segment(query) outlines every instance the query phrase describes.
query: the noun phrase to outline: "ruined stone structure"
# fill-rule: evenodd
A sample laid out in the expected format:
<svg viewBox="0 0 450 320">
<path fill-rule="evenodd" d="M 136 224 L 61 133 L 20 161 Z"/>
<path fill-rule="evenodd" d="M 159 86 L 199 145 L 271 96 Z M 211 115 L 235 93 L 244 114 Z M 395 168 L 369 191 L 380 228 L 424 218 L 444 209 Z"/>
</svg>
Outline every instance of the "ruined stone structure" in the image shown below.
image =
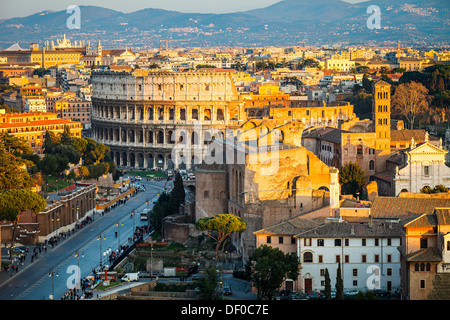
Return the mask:
<svg viewBox="0 0 450 320">
<path fill-rule="evenodd" d="M 304 124 L 300 122 L 288 122 L 277 120 L 259 120 L 253 119 L 246 122 L 232 135 L 216 138 L 209 146 L 208 157 L 204 158 L 204 163 L 196 169 L 196 205 L 195 209 L 196 219 L 223 213 L 234 214 L 243 218 L 247 225 L 247 230 L 233 239 L 245 258 L 255 249 L 256 243 L 253 232 L 300 214 L 326 208 L 323 215 L 331 216 L 333 207 L 339 205 L 339 193 L 338 170 L 327 166 L 312 153 L 301 145 L 301 138 Z"/>
<path fill-rule="evenodd" d="M 94 139 L 109 146 L 111 150 L 111 155 L 118 167 L 153 168 L 151 167 L 186 169 L 192 168 L 200 163 L 206 148 L 206 142 L 212 139 L 213 131 L 222 131 L 226 128 L 236 126 L 243 117 L 242 104 L 229 73 L 221 72 L 187 72 L 179 73 L 138 69 L 131 72 L 97 71 L 92 73 L 92 126 Z M 172 156 L 174 145 L 189 144 L 189 157 L 185 155 L 178 163 Z"/>
</svg>

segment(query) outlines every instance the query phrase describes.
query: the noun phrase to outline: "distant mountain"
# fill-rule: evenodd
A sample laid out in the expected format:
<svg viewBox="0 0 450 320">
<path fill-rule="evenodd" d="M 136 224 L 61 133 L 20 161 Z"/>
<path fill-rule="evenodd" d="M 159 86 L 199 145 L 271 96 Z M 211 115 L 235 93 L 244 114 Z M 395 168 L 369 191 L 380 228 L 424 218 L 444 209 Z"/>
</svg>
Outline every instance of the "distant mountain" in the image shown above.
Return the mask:
<svg viewBox="0 0 450 320">
<path fill-rule="evenodd" d="M 22 18 L 13 18 L 0 21 L 0 47 L 6 48 L 17 42 L 25 48 L 32 42 L 42 43 L 47 40 L 55 40 L 65 34 L 72 40 L 101 40 L 104 47 L 127 47 L 141 48 L 158 47 L 165 40 L 170 39 L 169 47 L 218 46 L 259 46 L 282 45 L 290 46 L 305 44 L 309 45 L 360 44 L 396 44 L 399 40 L 402 44 L 423 45 L 448 44 L 450 22 L 448 0 L 433 0 L 429 1 L 413 0 L 372 0 L 356 4 L 352 4 L 339 0 L 284 0 L 268 7 L 242 12 L 223 14 L 184 13 L 159 9 L 145 9 L 130 13 L 125 13 L 97 6 L 80 6 L 81 16 L 81 30 L 69 30 L 65 22 L 71 16 L 65 11 L 44 11 Z M 368 29 L 366 21 L 372 13 L 367 13 L 368 6 L 373 4 L 381 8 L 381 29 Z"/>
</svg>

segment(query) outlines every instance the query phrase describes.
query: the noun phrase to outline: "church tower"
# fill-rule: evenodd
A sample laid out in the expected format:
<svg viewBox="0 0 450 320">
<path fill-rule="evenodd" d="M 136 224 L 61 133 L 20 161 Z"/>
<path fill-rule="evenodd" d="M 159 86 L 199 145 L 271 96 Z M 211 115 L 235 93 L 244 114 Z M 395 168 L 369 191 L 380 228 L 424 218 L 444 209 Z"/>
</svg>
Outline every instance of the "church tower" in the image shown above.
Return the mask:
<svg viewBox="0 0 450 320">
<path fill-rule="evenodd" d="M 391 118 L 391 85 L 381 79 L 373 85 L 373 119 L 376 137 L 375 138 L 375 148 L 377 156 L 376 165 L 376 173 L 386 171 L 386 161 L 390 154 L 390 136 L 391 126 L 390 122 Z"/>
</svg>

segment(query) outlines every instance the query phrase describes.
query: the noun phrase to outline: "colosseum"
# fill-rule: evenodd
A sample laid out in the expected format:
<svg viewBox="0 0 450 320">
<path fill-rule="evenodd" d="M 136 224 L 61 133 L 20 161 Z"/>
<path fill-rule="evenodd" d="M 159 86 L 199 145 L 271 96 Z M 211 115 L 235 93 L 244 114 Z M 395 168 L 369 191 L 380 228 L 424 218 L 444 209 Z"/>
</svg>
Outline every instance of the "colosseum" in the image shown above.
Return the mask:
<svg viewBox="0 0 450 320">
<path fill-rule="evenodd" d="M 111 147 L 111 155 L 118 167 L 177 169 L 192 169 L 201 163 L 202 158 L 206 152 L 207 142 L 211 140 L 215 132 L 222 132 L 226 128 L 238 127 L 244 116 L 244 108 L 229 72 L 170 72 L 139 69 L 131 72 L 92 71 L 92 126 L 93 138 Z M 190 152 L 189 156 L 182 154 L 174 159 L 172 152 L 174 145 L 187 144 Z"/>
<path fill-rule="evenodd" d="M 92 131 L 94 139 L 109 146 L 111 150 L 111 156 L 118 167 L 146 169 L 156 167 L 163 169 L 193 169 L 201 163 L 207 152 L 208 141 L 230 129 L 235 130 L 234 134 L 240 132 L 246 122 L 258 119 L 270 119 L 279 121 L 280 126 L 290 122 L 302 122 L 306 128 L 317 126 L 327 126 L 338 127 L 340 123 L 354 119 L 353 106 L 346 102 L 337 102 L 326 105 L 321 101 L 298 101 L 279 98 L 287 95 L 250 94 L 240 95 L 237 91 L 230 73 L 216 70 L 189 72 L 156 71 L 147 69 L 138 69 L 131 72 L 101 70 L 92 72 Z"/>
</svg>

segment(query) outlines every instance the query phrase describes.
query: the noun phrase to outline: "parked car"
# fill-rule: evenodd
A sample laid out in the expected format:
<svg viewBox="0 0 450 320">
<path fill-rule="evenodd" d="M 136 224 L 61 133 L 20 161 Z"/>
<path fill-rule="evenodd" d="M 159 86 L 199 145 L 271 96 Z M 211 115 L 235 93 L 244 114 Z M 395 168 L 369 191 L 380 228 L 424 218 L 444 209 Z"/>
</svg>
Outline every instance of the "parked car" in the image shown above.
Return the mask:
<svg viewBox="0 0 450 320">
<path fill-rule="evenodd" d="M 290 290 L 282 290 L 279 292 L 279 296 L 278 299 L 281 300 L 291 300 L 292 298 L 290 294 Z"/>
<path fill-rule="evenodd" d="M 351 298 L 355 297 L 358 293 L 360 291 L 356 290 L 352 290 L 348 291 L 343 294 L 344 296 L 344 298 Z"/>
<path fill-rule="evenodd" d="M 293 299 L 301 299 L 300 295 L 298 293 L 291 291 L 290 294 L 290 298 Z"/>
<path fill-rule="evenodd" d="M 322 299 L 326 297 L 321 293 L 316 291 L 309 291 L 308 293 L 307 291 L 307 295 L 306 298 L 309 299 Z"/>
<path fill-rule="evenodd" d="M 230 286 L 224 286 L 223 290 L 223 294 L 226 295 L 230 295 L 232 294 L 232 290 Z"/>
<path fill-rule="evenodd" d="M 12 251 L 18 253 L 25 253 L 26 251 L 27 250 L 23 247 L 13 247 Z"/>
</svg>

